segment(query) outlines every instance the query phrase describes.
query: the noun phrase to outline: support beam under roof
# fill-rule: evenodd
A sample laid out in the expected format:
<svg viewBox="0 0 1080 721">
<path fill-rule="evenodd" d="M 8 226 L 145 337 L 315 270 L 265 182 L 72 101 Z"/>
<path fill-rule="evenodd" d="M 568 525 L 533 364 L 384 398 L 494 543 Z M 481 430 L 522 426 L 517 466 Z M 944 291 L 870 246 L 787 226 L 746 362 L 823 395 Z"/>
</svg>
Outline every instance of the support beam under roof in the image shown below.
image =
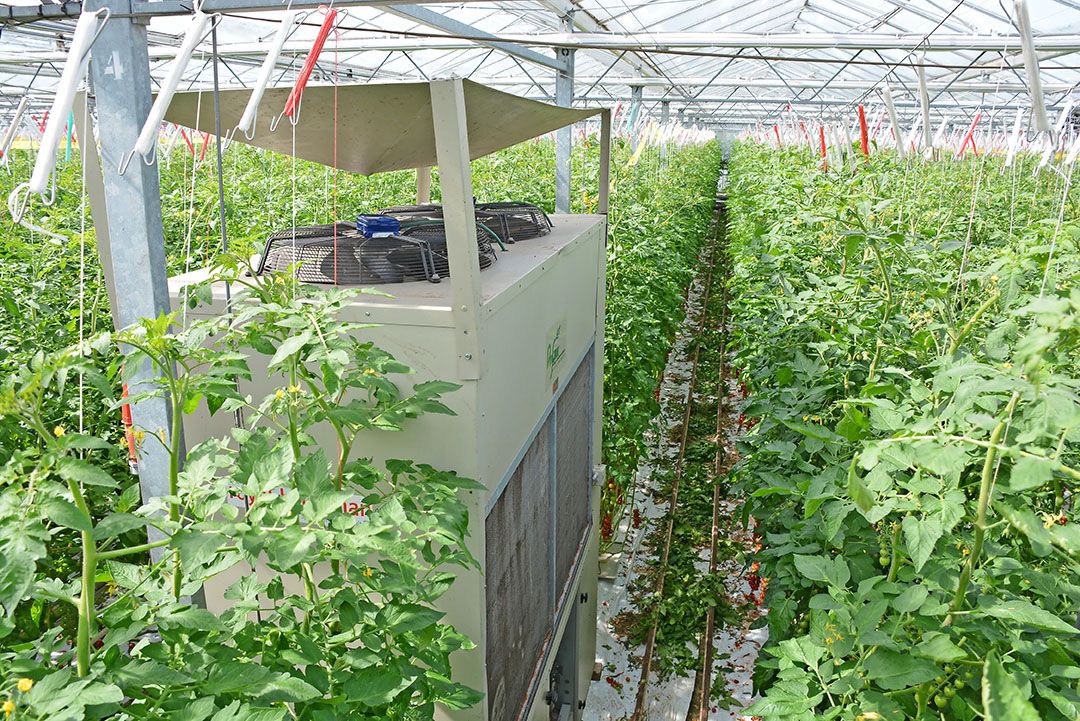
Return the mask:
<svg viewBox="0 0 1080 721">
<path fill-rule="evenodd" d="M 75 18 L 81 13 L 84 3 L 76 0 L 52 4 L 24 5 L 0 5 L 0 24 L 12 21 L 20 23 L 42 19 Z M 116 6 L 113 17 L 144 17 L 177 15 L 186 16 L 192 14 L 191 0 L 123 0 L 119 3 L 107 2 L 110 7 Z M 204 0 L 201 9 L 207 13 L 222 13 L 276 11 L 284 9 L 281 0 Z M 379 8 L 390 5 L 409 4 L 406 0 L 335 0 L 334 4 L 336 8 L 363 6 Z M 316 9 L 327 3 L 319 0 L 293 0 L 289 5 L 293 10 Z M 89 0 L 85 4 L 88 9 L 96 9 L 106 4 L 101 0 Z M 456 2 L 459 0 L 424 0 L 426 4 Z M 485 0 L 470 0 L 474 2 Z"/>
<path fill-rule="evenodd" d="M 386 11 L 404 18 L 450 33 L 467 37 L 523 60 L 561 72 L 566 70 L 568 63 L 560 56 L 551 57 L 512 42 L 500 41 L 496 36 L 440 13 L 418 5 L 402 4 L 386 7 Z"/>
<path fill-rule="evenodd" d="M 528 35 L 503 35 L 499 39 L 529 45 L 556 45 L 580 48 L 648 50 L 687 48 L 715 48 L 736 49 L 740 48 L 866 50 L 919 50 L 927 52 L 984 51 L 1011 51 L 1020 47 L 1020 37 L 1015 35 L 963 34 L 934 34 L 927 39 L 922 36 L 856 32 L 846 33 L 773 33 L 648 32 L 643 34 L 555 33 Z M 1034 39 L 1036 49 L 1080 51 L 1080 34 L 1038 35 Z"/>
<path fill-rule="evenodd" d="M 793 90 L 826 88 L 830 90 L 864 92 L 876 89 L 882 85 L 880 79 L 859 79 L 779 78 L 774 77 L 758 78 L 677 77 L 667 78 L 642 78 L 614 77 L 609 75 L 603 78 L 576 76 L 576 83 L 588 86 L 595 84 L 611 88 L 615 87 L 648 88 L 667 87 L 671 83 L 691 87 L 728 88 L 752 88 Z M 1014 80 L 1007 82 L 981 81 L 958 81 L 953 83 L 933 80 L 927 83 L 930 92 L 979 93 L 1013 93 L 1027 90 L 1027 85 Z M 529 84 L 529 80 L 522 77 L 502 76 L 474 78 L 477 82 L 496 87 L 503 87 Z M 1046 92 L 1067 92 L 1074 88 L 1074 84 L 1059 82 L 1043 84 Z"/>
</svg>

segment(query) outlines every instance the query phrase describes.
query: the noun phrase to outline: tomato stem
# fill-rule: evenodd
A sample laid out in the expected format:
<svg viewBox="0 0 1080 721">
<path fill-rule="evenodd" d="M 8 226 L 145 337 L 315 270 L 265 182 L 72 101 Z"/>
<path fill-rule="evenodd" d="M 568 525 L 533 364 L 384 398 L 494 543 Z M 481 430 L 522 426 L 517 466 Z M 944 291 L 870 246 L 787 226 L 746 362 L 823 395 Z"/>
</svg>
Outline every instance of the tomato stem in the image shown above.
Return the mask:
<svg viewBox="0 0 1080 721">
<path fill-rule="evenodd" d="M 1019 397 L 1019 393 L 1015 391 L 1005 409 L 1005 416 L 993 430 L 985 457 L 981 476 L 973 545 L 967 561 L 962 570 L 956 591 L 950 607 L 949 615 L 945 618 L 944 626 L 951 625 L 954 613 L 962 608 L 971 576 L 981 554 L 986 528 L 986 518 L 994 476 L 994 468 L 998 453 L 998 445 L 1010 419 Z"/>
</svg>

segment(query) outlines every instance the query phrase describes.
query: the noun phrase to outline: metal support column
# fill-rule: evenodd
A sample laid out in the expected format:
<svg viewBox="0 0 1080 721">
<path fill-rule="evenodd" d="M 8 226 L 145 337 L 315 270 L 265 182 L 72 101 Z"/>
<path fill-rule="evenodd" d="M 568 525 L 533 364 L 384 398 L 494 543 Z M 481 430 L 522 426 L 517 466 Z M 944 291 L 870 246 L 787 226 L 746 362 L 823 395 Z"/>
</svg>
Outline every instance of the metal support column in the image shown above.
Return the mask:
<svg viewBox="0 0 1080 721">
<path fill-rule="evenodd" d="M 669 153 L 669 144 L 666 139 L 667 127 L 670 120 L 670 101 L 666 100 L 662 100 L 660 104 L 661 108 L 660 123 L 664 130 L 663 130 L 665 141 L 660 148 L 660 154 L 662 158 L 667 158 Z"/>
<path fill-rule="evenodd" d="M 642 107 L 643 93 L 643 87 L 639 85 L 635 85 L 631 87 L 631 97 L 630 112 L 627 130 L 630 135 L 632 147 L 636 150 L 639 136 L 636 131 Z"/>
<path fill-rule="evenodd" d="M 480 379 L 483 367 L 478 340 L 479 313 L 481 301 L 479 260 L 476 248 L 476 230 L 464 94 L 462 80 L 456 78 L 431 82 L 430 87 L 437 155 L 450 268 L 453 274 L 451 285 L 459 377 L 463 380 Z"/>
<path fill-rule="evenodd" d="M 556 184 L 555 207 L 556 213 L 565 214 L 570 212 L 571 180 L 572 126 L 566 126 L 556 131 L 556 170 L 555 174 Z M 557 58 L 565 62 L 565 69 L 556 72 L 555 91 L 556 104 L 565 107 L 572 107 L 574 90 L 574 50 L 566 48 L 557 48 L 555 52 Z M 572 18 L 568 15 L 561 19 L 566 32 L 572 32 L 573 28 Z"/>
<path fill-rule="evenodd" d="M 123 175 L 117 173 L 121 157 L 133 147 L 151 105 L 151 94 L 146 21 L 124 17 L 129 5 L 123 0 L 102 0 L 96 7 L 108 7 L 114 12 L 94 45 L 90 69 L 95 95 L 104 191 L 105 208 L 94 205 L 93 217 L 103 216 L 107 220 L 110 271 L 115 285 L 114 324 L 117 329 L 127 327 L 142 318 L 153 318 L 170 311 L 157 167 L 134 161 Z M 169 457 L 160 443 L 146 443 L 141 451 L 138 465 L 142 500 L 169 495 Z M 167 398 L 153 398 L 132 405 L 133 424 L 148 434 L 169 433 L 171 415 Z M 145 389 L 154 375 L 151 365 L 147 364 L 135 370 L 130 388 L 132 395 Z M 160 533 L 151 530 L 152 540 Z M 82 142 L 91 140 L 88 132 Z"/>
<path fill-rule="evenodd" d="M 431 203 L 431 192 L 432 168 L 429 166 L 417 168 L 417 204 L 424 205 Z"/>
</svg>

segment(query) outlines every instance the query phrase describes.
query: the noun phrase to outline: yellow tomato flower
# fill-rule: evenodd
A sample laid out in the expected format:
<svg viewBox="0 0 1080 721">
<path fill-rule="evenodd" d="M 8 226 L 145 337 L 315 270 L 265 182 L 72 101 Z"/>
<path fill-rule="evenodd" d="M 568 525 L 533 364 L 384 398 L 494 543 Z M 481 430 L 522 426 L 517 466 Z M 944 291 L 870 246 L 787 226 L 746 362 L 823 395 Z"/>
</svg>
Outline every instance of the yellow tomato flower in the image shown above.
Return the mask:
<svg viewBox="0 0 1080 721">
<path fill-rule="evenodd" d="M 280 400 L 280 399 L 284 398 L 284 391 L 280 389 L 277 389 L 275 393 L 275 397 Z"/>
<path fill-rule="evenodd" d="M 15 709 L 15 703 L 9 699 L 4 702 L 2 706 L 2 709 L 6 718 L 11 716 Z"/>
<path fill-rule="evenodd" d="M 294 394 L 299 394 L 303 392 L 301 387 L 294 385 L 290 385 L 288 388 L 288 392 Z"/>
<path fill-rule="evenodd" d="M 373 569 L 370 567 L 366 567 L 364 571 L 364 575 L 367 577 L 371 577 L 373 574 Z"/>
<path fill-rule="evenodd" d="M 20 678 L 17 684 L 17 687 L 20 692 L 25 693 L 29 692 L 32 688 L 34 683 L 32 679 L 28 678 Z"/>
<path fill-rule="evenodd" d="M 61 425 L 56 425 L 53 430 L 53 435 L 58 438 L 64 436 L 66 432 L 65 428 Z"/>
<path fill-rule="evenodd" d="M 364 374 L 369 375 L 375 376 L 377 377 L 381 375 L 378 372 L 371 368 L 363 370 Z"/>
</svg>

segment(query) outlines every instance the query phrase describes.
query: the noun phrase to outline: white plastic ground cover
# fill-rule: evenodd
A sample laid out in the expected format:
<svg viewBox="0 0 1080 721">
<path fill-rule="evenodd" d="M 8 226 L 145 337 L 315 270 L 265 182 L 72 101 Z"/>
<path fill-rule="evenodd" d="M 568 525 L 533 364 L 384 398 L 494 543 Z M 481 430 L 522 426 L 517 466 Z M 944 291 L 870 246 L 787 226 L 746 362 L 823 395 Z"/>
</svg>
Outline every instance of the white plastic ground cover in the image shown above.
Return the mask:
<svg viewBox="0 0 1080 721">
<path fill-rule="evenodd" d="M 688 314 L 676 336 L 660 389 L 661 411 L 650 434 L 651 455 L 639 466 L 632 503 L 640 523 L 635 529 L 631 509 L 616 532 L 616 539 L 622 539 L 621 552 L 613 558 L 614 578 L 601 578 L 598 591 L 597 658 L 603 665 L 601 677 L 590 686 L 583 717 L 584 721 L 622 721 L 633 714 L 640 678 L 640 661 L 645 647 L 628 648 L 615 631 L 618 616 L 633 608 L 630 591 L 639 580 L 652 557 L 643 540 L 664 522 L 670 504 L 654 501 L 661 479 L 655 469 L 674 465 L 679 443 L 670 441 L 672 430 L 680 427 L 684 403 L 688 393 L 691 370 L 687 349 L 696 332 L 704 288 L 704 277 L 697 277 L 688 294 Z M 752 672 L 759 650 L 767 637 L 767 629 L 749 629 L 764 611 L 754 609 L 738 627 L 720 627 L 715 638 L 713 685 L 724 684 L 736 701 L 734 711 L 711 705 L 708 719 L 718 721 L 750 719 L 739 711 L 752 701 Z M 646 718 L 650 721 L 684 721 L 690 708 L 694 677 L 659 680 L 654 673 L 649 685 Z M 751 590 L 737 564 L 723 564 L 720 570 L 728 574 L 725 584 L 733 598 L 744 598 Z M 721 512 L 732 516 L 738 505 L 729 500 Z M 730 398 L 737 395 L 737 383 L 733 379 L 728 390 Z M 705 550 L 700 563 L 705 570 L 709 563 Z M 742 542 L 751 543 L 749 533 L 739 535 Z M 697 266 L 706 267 L 704 255 Z"/>
</svg>

